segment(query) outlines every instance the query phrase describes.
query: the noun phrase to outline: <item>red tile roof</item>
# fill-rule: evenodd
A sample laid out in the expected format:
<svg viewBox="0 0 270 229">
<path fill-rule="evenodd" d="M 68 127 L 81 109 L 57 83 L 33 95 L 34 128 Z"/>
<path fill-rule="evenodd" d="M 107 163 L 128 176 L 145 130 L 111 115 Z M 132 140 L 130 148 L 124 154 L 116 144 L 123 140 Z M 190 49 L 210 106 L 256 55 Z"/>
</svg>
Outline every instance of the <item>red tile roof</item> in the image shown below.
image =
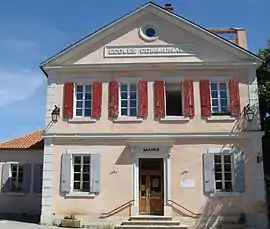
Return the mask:
<svg viewBox="0 0 270 229">
<path fill-rule="evenodd" d="M 5 142 L 0 143 L 0 149 L 27 149 L 42 141 L 42 135 L 44 132 L 44 130 L 37 130 L 37 131 L 30 133 L 26 134 L 26 135 L 9 140 Z"/>
</svg>

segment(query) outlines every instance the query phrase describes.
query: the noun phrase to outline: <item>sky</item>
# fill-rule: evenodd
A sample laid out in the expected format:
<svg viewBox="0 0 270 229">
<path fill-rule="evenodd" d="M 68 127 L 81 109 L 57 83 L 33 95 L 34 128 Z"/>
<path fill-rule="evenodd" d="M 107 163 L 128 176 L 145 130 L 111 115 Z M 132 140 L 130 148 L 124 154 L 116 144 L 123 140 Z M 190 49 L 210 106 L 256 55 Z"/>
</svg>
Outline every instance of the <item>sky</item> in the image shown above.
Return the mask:
<svg viewBox="0 0 270 229">
<path fill-rule="evenodd" d="M 85 36 L 147 2 L 143 0 L 83 0 L 79 1 L 71 0 L 52 0 L 40 1 L 34 0 L 16 1 L 0 0 L 0 124 L 0 141 L 4 141 L 39 129 L 44 128 L 47 79 L 39 69 L 39 65 L 42 61 Z M 270 36 L 269 12 L 270 0 L 228 0 L 224 1 L 212 0 L 157 0 L 152 1 L 162 6 L 170 2 L 174 7 L 174 12 L 206 28 L 215 27 L 240 27 L 246 29 L 249 49 L 256 53 L 261 48 L 266 47 L 267 41 Z"/>
</svg>

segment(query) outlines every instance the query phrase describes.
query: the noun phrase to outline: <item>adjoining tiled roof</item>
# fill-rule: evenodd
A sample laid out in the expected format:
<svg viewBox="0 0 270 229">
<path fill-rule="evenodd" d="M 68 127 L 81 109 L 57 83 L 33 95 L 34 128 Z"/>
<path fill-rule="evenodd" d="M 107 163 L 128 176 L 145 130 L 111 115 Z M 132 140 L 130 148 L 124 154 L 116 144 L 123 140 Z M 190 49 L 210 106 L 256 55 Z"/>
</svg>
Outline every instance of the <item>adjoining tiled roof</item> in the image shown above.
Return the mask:
<svg viewBox="0 0 270 229">
<path fill-rule="evenodd" d="M 30 133 L 26 134 L 26 135 L 9 140 L 5 142 L 0 143 L 0 149 L 27 149 L 42 141 L 42 135 L 44 132 L 44 130 L 37 130 L 37 131 Z"/>
</svg>

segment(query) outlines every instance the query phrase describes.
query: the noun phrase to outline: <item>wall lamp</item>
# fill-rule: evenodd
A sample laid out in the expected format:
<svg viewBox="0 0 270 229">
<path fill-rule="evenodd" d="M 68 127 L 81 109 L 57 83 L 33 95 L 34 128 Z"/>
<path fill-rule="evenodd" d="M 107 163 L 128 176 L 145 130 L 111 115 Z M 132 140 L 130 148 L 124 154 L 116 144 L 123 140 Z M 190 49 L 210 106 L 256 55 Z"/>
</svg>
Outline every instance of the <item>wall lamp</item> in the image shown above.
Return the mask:
<svg viewBox="0 0 270 229">
<path fill-rule="evenodd" d="M 55 123 L 57 122 L 58 117 L 60 114 L 60 108 L 55 105 L 55 107 L 53 111 L 51 113 L 52 122 Z"/>
<path fill-rule="evenodd" d="M 251 104 L 247 104 L 244 108 L 244 114 L 245 116 L 248 121 L 248 122 L 252 122 L 254 118 L 255 113 L 254 109 L 249 105 Z"/>
</svg>

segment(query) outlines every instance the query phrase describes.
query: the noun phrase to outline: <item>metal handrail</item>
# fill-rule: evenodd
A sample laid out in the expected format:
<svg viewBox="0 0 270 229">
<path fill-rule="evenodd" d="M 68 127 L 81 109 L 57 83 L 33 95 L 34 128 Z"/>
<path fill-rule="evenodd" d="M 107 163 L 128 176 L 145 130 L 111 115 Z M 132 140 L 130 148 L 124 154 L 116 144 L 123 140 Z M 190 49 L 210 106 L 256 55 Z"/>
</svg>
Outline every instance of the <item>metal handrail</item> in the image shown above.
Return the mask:
<svg viewBox="0 0 270 229">
<path fill-rule="evenodd" d="M 111 216 L 113 213 L 120 210 L 124 207 L 131 205 L 134 201 L 135 200 L 131 200 L 127 202 L 126 202 L 123 204 L 106 213 L 101 213 L 101 217 L 105 217 L 103 218 Z"/>
<path fill-rule="evenodd" d="M 176 205 L 181 208 L 185 210 L 193 215 L 197 216 L 201 216 L 203 214 L 197 213 L 195 213 L 188 209 L 184 207 L 178 203 L 172 200 L 168 200 L 168 202 L 172 202 L 171 203 Z"/>
</svg>

